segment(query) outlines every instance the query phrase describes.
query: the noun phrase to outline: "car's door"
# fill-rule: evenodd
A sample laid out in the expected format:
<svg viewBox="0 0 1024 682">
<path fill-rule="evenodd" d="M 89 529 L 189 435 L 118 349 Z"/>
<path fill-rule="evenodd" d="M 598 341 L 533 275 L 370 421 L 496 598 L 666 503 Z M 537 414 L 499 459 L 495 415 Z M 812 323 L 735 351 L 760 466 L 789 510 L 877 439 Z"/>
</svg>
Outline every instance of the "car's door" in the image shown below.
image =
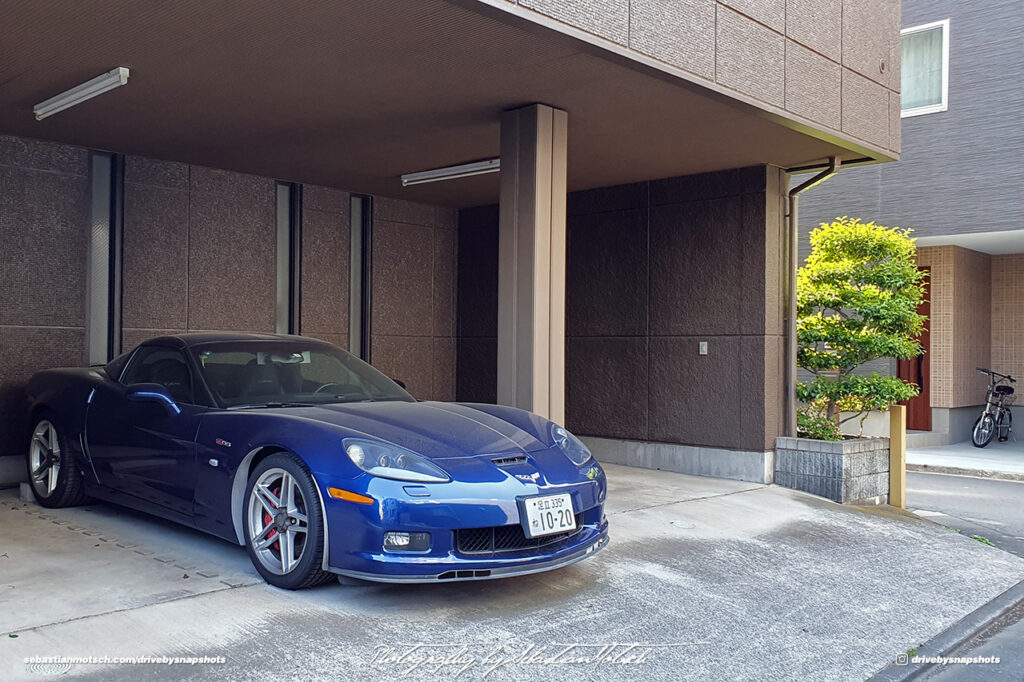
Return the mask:
<svg viewBox="0 0 1024 682">
<path fill-rule="evenodd" d="M 123 501 L 134 506 L 142 506 L 180 521 L 191 522 L 197 473 L 195 438 L 201 418 L 208 408 L 195 404 L 195 376 L 183 352 L 179 349 L 161 346 L 143 346 L 135 353 L 118 382 L 109 382 L 97 389 L 89 404 L 86 435 L 89 450 L 100 484 L 114 492 L 134 498 Z M 144 383 L 157 384 L 165 387 L 177 406 L 177 411 L 160 402 L 138 402 L 127 399 L 131 385 Z"/>
</svg>

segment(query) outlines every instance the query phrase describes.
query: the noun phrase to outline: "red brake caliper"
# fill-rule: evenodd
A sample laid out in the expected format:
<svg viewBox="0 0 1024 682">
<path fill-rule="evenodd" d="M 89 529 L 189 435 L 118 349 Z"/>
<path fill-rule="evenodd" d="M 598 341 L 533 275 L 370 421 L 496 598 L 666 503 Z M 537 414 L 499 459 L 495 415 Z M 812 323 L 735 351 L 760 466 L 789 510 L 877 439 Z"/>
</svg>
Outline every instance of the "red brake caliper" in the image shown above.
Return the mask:
<svg viewBox="0 0 1024 682">
<path fill-rule="evenodd" d="M 269 513 L 264 509 L 263 523 L 267 525 L 272 522 L 273 519 Z M 275 537 L 279 532 L 275 529 L 266 535 L 268 539 Z M 280 544 L 279 540 L 273 543 L 269 548 L 275 548 L 280 553 Z M 280 485 L 278 485 L 277 489 L 271 490 L 274 495 L 280 499 Z M 271 506 L 277 507 L 271 502 Z"/>
</svg>

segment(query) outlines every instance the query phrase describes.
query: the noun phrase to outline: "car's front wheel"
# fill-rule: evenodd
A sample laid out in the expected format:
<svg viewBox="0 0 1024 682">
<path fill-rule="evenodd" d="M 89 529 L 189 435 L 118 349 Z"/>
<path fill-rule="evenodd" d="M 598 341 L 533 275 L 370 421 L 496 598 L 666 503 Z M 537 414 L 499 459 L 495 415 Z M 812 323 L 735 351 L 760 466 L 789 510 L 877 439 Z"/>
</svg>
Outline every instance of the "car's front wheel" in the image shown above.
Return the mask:
<svg viewBox="0 0 1024 682">
<path fill-rule="evenodd" d="M 34 496 L 40 505 L 50 508 L 66 507 L 81 504 L 88 499 L 84 492 L 84 486 L 81 472 L 77 466 L 65 435 L 54 416 L 44 411 L 35 421 L 32 432 L 28 455 L 28 473 Z"/>
<path fill-rule="evenodd" d="M 272 455 L 261 461 L 250 475 L 247 487 L 244 528 L 247 551 L 256 569 L 268 583 L 286 589 L 301 589 L 314 586 L 333 577 L 321 568 L 325 551 L 322 508 L 312 476 L 301 461 L 291 453 L 281 452 Z"/>
</svg>

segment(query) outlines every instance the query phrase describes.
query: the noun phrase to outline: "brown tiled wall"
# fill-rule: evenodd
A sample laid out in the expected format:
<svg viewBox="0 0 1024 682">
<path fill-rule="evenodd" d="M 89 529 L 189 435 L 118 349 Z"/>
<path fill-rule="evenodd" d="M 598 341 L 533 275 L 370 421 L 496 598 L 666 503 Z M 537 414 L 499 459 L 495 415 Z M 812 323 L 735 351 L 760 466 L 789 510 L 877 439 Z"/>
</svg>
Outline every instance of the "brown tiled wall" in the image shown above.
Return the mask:
<svg viewBox="0 0 1024 682">
<path fill-rule="evenodd" d="M 691 75 L 693 80 L 736 92 L 805 119 L 826 130 L 833 130 L 895 152 L 900 150 L 899 73 L 900 49 L 900 3 L 896 0 L 606 0 L 513 0 L 496 6 L 519 6 Z"/>
<path fill-rule="evenodd" d="M 1024 376 L 1024 254 L 992 256 L 991 288 L 992 296 L 991 317 L 992 334 L 991 353 L 991 364 L 993 370 L 1018 377 Z"/>
<path fill-rule="evenodd" d="M 126 163 L 124 342 L 126 348 L 154 335 L 199 330 L 274 331 L 276 291 L 275 185 L 273 180 L 229 172 L 129 157 Z M 455 215 L 453 211 L 386 198 L 374 200 L 373 301 L 371 359 L 383 372 L 405 381 L 411 392 L 419 398 L 452 400 L 455 392 Z M 348 342 L 349 273 L 349 192 L 313 185 L 303 189 L 301 333 L 346 347 Z"/>
<path fill-rule="evenodd" d="M 0 136 L 0 326 L 0 456 L 26 452 L 28 429 L 24 385 L 33 372 L 42 367 L 80 365 L 85 362 L 85 290 L 88 211 L 88 154 L 86 150 L 19 138 Z"/>
<path fill-rule="evenodd" d="M 770 449 L 780 428 L 782 337 L 780 285 L 782 213 L 780 172 L 764 166 L 571 193 L 568 202 L 567 300 L 567 426 L 584 435 L 752 450 Z M 459 400 L 494 400 L 495 392 L 497 283 L 490 275 L 497 262 L 497 211 L 484 207 L 460 212 Z M 707 357 L 697 354 L 700 340 L 710 343 Z"/>
<path fill-rule="evenodd" d="M 498 236 L 499 208 L 495 205 L 461 210 L 458 215 L 457 310 L 457 379 L 456 396 L 459 401 L 469 402 L 495 403 L 497 398 Z"/>
<path fill-rule="evenodd" d="M 390 376 L 404 381 L 412 395 L 422 399 L 453 400 L 455 396 L 456 213 L 452 210 L 378 197 L 374 202 L 371 361 L 376 367 Z"/>
<path fill-rule="evenodd" d="M 779 171 L 762 166 L 578 193 L 569 200 L 567 294 L 567 420 L 569 429 L 587 435 L 749 450 L 771 449 L 779 424 L 782 331 L 779 283 L 781 213 Z M 709 342 L 708 356 L 698 355 L 699 341 Z"/>
<path fill-rule="evenodd" d="M 350 193 L 341 190 L 307 185 L 303 189 L 302 223 L 301 310 L 300 330 L 303 335 L 319 338 L 344 348 L 348 346 L 350 262 Z"/>
<path fill-rule="evenodd" d="M 275 184 L 273 180 L 220 170 L 130 156 L 125 161 L 123 348 L 129 349 L 141 341 L 161 334 L 200 330 L 275 331 L 276 264 Z"/>
<path fill-rule="evenodd" d="M 931 317 L 929 321 L 931 354 L 931 403 L 932 407 L 949 408 L 977 405 L 984 401 L 986 379 L 976 371 L 976 367 L 987 367 L 991 362 L 990 346 L 992 337 L 991 310 L 992 279 L 991 256 L 955 246 L 918 248 L 918 263 L 931 269 Z"/>
<path fill-rule="evenodd" d="M 978 405 L 984 401 L 986 378 L 977 372 L 977 367 L 988 367 L 991 363 L 991 255 L 957 247 L 954 256 L 954 295 L 955 299 L 953 360 L 954 364 L 952 402 L 951 407 Z"/>
<path fill-rule="evenodd" d="M 276 245 L 275 180 L 226 171 L 130 156 L 125 158 L 123 309 L 123 346 L 126 350 L 155 335 L 201 330 L 275 331 Z M 0 455 L 23 453 L 27 430 L 24 385 L 33 372 L 47 367 L 83 365 L 85 358 L 85 305 L 89 199 L 88 150 L 0 135 L 0 242 L 3 246 L 0 277 Z M 455 211 L 379 198 L 376 207 L 374 344 L 374 359 L 385 372 L 407 380 L 415 396 L 453 400 L 455 391 Z M 304 187 L 301 332 L 345 346 L 348 338 L 349 274 L 349 193 L 339 190 L 310 186 Z"/>
</svg>

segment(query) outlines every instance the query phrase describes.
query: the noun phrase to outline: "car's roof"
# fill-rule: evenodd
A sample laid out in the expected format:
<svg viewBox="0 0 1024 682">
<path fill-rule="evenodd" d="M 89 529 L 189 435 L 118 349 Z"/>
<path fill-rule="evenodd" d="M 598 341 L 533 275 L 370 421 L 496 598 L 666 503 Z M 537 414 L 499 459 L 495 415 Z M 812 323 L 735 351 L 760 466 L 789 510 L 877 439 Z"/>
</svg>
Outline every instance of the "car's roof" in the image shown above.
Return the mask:
<svg viewBox="0 0 1024 682">
<path fill-rule="evenodd" d="M 270 341 L 296 341 L 306 343 L 328 343 L 313 338 L 294 335 L 273 334 L 265 333 L 213 332 L 195 332 L 157 337 L 143 342 L 145 344 L 171 346 L 179 348 L 192 347 L 210 343 L 233 342 Z"/>
</svg>

